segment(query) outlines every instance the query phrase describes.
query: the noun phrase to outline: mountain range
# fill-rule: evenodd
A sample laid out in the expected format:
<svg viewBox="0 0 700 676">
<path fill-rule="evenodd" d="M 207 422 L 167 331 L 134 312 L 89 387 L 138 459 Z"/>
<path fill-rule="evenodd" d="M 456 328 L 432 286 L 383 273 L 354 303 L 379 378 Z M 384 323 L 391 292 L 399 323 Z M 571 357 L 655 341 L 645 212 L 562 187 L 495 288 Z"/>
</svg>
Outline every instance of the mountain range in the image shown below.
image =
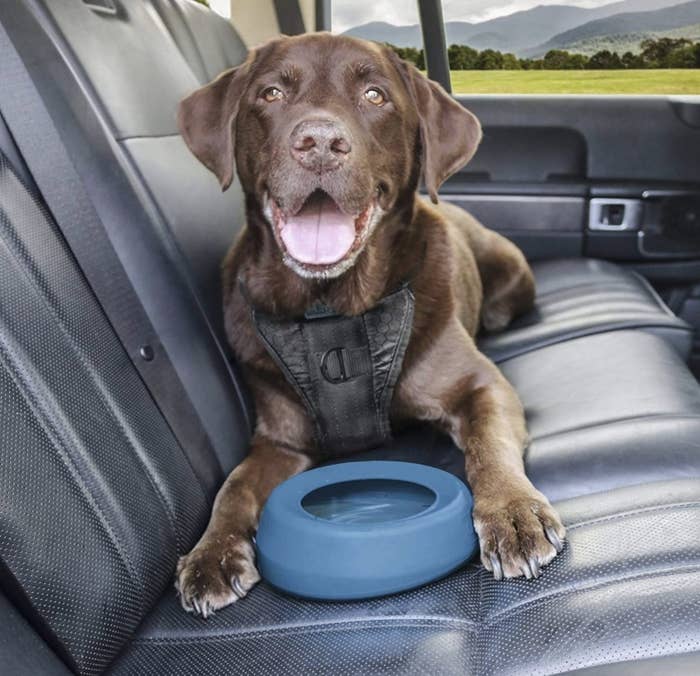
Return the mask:
<svg viewBox="0 0 700 676">
<path fill-rule="evenodd" d="M 611 37 L 619 43 L 627 35 L 630 43 L 671 31 L 675 34 L 685 26 L 697 28 L 700 23 L 700 0 L 681 2 L 677 0 L 623 0 L 591 9 L 562 5 L 539 6 L 494 19 L 476 23 L 453 21 L 446 22 L 445 27 L 447 44 L 466 44 L 480 50 L 490 48 L 527 57 L 540 57 L 550 49 L 566 49 L 577 45 L 580 51 L 592 51 L 586 47 Z M 419 25 L 397 26 L 382 22 L 372 22 L 346 30 L 345 34 L 381 42 L 388 42 L 401 47 L 422 47 L 422 37 Z"/>
</svg>

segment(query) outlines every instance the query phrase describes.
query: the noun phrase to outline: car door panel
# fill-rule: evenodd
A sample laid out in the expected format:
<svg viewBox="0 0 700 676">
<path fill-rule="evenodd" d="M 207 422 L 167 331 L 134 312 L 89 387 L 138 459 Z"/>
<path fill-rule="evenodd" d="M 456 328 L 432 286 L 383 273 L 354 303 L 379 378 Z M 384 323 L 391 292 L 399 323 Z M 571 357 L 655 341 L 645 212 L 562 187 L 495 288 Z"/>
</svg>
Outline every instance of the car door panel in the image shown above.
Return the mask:
<svg viewBox="0 0 700 676">
<path fill-rule="evenodd" d="M 443 186 L 444 196 L 475 213 L 485 224 L 516 241 L 531 259 L 585 255 L 638 264 L 652 261 L 672 270 L 682 262 L 700 261 L 700 104 L 695 97 L 629 96 L 457 96 L 458 100 L 481 119 L 485 137 L 475 159 Z M 604 202 L 605 218 L 592 222 L 591 198 Z M 616 228 L 619 219 L 628 221 L 634 212 L 637 221 Z M 619 215 L 624 201 L 628 215 Z"/>
</svg>

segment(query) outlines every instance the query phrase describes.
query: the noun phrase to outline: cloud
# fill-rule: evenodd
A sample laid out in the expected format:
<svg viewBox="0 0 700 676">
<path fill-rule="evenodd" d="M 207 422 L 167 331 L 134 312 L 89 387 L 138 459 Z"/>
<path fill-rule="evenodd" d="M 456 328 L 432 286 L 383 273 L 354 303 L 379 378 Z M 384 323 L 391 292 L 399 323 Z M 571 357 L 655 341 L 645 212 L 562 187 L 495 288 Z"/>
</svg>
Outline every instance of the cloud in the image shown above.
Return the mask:
<svg viewBox="0 0 700 676">
<path fill-rule="evenodd" d="M 351 27 L 374 21 L 382 21 L 398 25 L 407 25 L 419 23 L 416 0 L 332 0 L 332 20 L 334 32 L 343 32 Z M 508 0 L 504 3 L 499 3 L 494 0 L 443 0 L 443 14 L 446 20 L 457 20 L 478 22 L 510 14 L 540 5 L 561 4 L 590 8 L 608 4 L 615 0 L 550 0 Z"/>
<path fill-rule="evenodd" d="M 228 18 L 230 17 L 230 0 L 209 0 L 209 5 L 212 10 L 225 17 Z"/>
<path fill-rule="evenodd" d="M 416 0 L 373 0 L 369 1 L 363 0 L 359 2 L 355 0 L 332 0 L 332 27 L 334 32 L 342 32 L 354 26 L 374 21 L 382 21 L 398 25 L 417 24 L 419 20 Z"/>
<path fill-rule="evenodd" d="M 507 15 L 532 8 L 539 5 L 564 5 L 591 8 L 608 4 L 616 0 L 513 0 L 503 3 L 498 3 L 493 0 L 443 0 L 443 14 L 446 20 L 461 20 L 473 22 L 479 22 Z"/>
</svg>

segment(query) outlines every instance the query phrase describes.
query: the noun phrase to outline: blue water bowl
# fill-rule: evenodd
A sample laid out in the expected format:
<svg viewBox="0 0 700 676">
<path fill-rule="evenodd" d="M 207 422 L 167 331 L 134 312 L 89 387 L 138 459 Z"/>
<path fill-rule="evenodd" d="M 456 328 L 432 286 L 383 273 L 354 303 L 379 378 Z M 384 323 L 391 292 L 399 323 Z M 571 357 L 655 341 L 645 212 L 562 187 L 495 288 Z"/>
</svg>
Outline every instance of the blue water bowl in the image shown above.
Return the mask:
<svg viewBox="0 0 700 676">
<path fill-rule="evenodd" d="M 389 594 L 416 587 L 445 575 L 461 565 L 477 551 L 478 543 L 471 517 L 473 499 L 466 486 L 453 475 L 428 466 L 401 462 L 368 461 L 337 464 L 305 472 L 283 483 L 273 491 L 262 513 L 256 540 L 258 564 L 263 577 L 275 587 L 297 596 L 333 600 L 367 598 Z"/>
</svg>

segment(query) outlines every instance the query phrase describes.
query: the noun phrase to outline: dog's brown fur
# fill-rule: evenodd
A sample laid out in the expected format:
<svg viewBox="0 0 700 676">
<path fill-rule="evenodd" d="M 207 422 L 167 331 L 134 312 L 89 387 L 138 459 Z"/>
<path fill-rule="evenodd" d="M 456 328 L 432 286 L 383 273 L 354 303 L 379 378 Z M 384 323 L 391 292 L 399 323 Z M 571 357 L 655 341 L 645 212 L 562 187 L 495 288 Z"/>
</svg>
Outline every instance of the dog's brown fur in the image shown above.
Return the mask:
<svg viewBox="0 0 700 676">
<path fill-rule="evenodd" d="M 249 455 L 231 474 L 219 492 L 208 528 L 195 548 L 178 562 L 177 585 L 184 607 L 205 615 L 242 597 L 259 579 L 250 542 L 266 497 L 279 482 L 329 457 L 315 442 L 311 421 L 300 400 L 259 341 L 236 279 L 243 277 L 255 305 L 278 316 L 296 317 L 318 299 L 347 315 L 361 314 L 410 276 L 415 297 L 414 325 L 392 405 L 392 427 L 414 419 L 430 421 L 448 432 L 465 454 L 466 474 L 475 498 L 474 521 L 480 541 L 482 563 L 497 577 L 536 576 L 561 547 L 565 529 L 545 497 L 525 478 L 522 456 L 527 438 L 523 409 L 516 394 L 495 366 L 476 349 L 474 337 L 479 329 L 502 330 L 515 315 L 533 306 L 534 278 L 520 250 L 451 204 L 432 205 L 415 195 L 420 174 L 435 202 L 440 183 L 472 157 L 480 138 L 479 122 L 439 88 L 393 55 L 388 49 L 353 39 L 321 34 L 273 41 L 252 54 L 246 63 L 190 96 L 181 106 L 180 123 L 184 138 L 197 157 L 216 174 L 225 189 L 232 181 L 234 157 L 246 196 L 248 223 L 224 262 L 224 304 L 226 331 L 255 399 L 257 423 Z M 292 101 L 267 105 L 260 101 L 259 87 L 279 81 L 287 82 L 300 115 L 319 108 L 346 121 L 354 140 L 352 162 L 328 180 L 343 181 L 343 195 L 377 187 L 384 216 L 349 271 L 330 279 L 307 279 L 283 264 L 278 242 L 262 211 L 262 196 L 282 162 L 286 173 L 300 172 L 278 148 L 284 146 L 285 118 L 293 115 Z M 365 76 L 349 74 L 353 64 L 381 81 L 391 100 L 388 110 L 350 109 L 356 78 L 366 87 Z M 295 184 L 283 184 L 280 201 L 296 190 Z"/>
</svg>

